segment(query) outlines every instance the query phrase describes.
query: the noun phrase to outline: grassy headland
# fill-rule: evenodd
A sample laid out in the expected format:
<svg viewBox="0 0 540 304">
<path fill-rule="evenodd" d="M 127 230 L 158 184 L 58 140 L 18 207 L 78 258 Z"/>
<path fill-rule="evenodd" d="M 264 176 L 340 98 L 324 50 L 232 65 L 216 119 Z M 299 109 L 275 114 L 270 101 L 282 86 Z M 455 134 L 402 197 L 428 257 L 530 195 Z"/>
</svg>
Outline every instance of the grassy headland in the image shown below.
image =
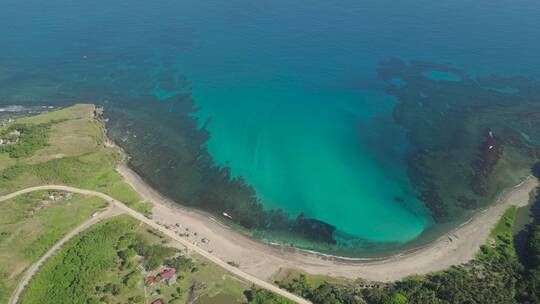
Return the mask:
<svg viewBox="0 0 540 304">
<path fill-rule="evenodd" d="M 15 130 L 21 134 L 16 143 L 4 147 L 0 152 L 0 195 L 8 193 L 31 186 L 47 184 L 60 184 L 95 190 L 106 193 L 124 202 L 140 212 L 150 213 L 149 205 L 141 201 L 139 196 L 133 189 L 123 182 L 122 177 L 117 174 L 114 169 L 116 165 L 121 159 L 121 154 L 116 149 L 106 145 L 104 130 L 99 118 L 99 110 L 93 105 L 82 104 L 39 115 L 19 118 L 12 123 L 5 126 L 4 130 Z"/>
</svg>

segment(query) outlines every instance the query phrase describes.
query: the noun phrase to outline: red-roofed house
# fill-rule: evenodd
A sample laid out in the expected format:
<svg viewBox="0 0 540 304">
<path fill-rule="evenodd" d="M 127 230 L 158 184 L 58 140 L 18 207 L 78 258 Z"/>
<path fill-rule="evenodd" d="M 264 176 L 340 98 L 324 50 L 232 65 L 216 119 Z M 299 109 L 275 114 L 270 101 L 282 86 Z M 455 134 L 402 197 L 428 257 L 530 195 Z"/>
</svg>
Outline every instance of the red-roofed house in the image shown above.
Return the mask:
<svg viewBox="0 0 540 304">
<path fill-rule="evenodd" d="M 164 303 L 162 299 L 158 299 L 154 301 L 150 304 L 164 304 Z"/>
<path fill-rule="evenodd" d="M 147 284 L 149 285 L 153 285 L 156 281 L 156 277 L 152 275 L 150 276 L 148 276 L 147 279 Z"/>
<path fill-rule="evenodd" d="M 174 268 L 171 268 L 167 269 L 158 274 L 159 277 L 163 280 L 165 280 L 174 276 L 175 274 L 175 270 Z"/>
</svg>

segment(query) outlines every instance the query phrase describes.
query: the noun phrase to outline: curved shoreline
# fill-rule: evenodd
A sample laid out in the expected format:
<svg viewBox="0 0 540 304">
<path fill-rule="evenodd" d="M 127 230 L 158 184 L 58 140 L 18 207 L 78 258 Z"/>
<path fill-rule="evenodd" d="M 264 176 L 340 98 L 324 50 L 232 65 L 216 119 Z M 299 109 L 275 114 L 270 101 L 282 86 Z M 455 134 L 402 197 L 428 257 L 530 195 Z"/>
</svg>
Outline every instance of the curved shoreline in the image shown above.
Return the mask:
<svg viewBox="0 0 540 304">
<path fill-rule="evenodd" d="M 224 260 L 238 263 L 241 269 L 262 279 L 268 279 L 282 268 L 292 268 L 314 274 L 337 276 L 354 279 L 361 278 L 376 281 L 394 281 L 413 274 L 424 274 L 467 262 L 474 258 L 480 246 L 487 241 L 491 230 L 508 207 L 512 205 L 523 206 L 528 203 L 529 193 L 539 185 L 538 180 L 531 175 L 519 184 L 501 194 L 493 205 L 484 210 L 478 212 L 470 219 L 426 245 L 404 252 L 380 258 L 349 258 L 267 243 L 246 236 L 221 223 L 209 215 L 177 204 L 164 196 L 150 186 L 123 162 L 116 169 L 132 187 L 146 200 L 153 203 L 152 215 L 155 220 L 172 227 L 179 223 L 183 229 L 188 228 L 190 233 L 197 232 L 196 236 L 188 237 L 193 243 L 200 243 L 203 237 L 211 241 L 206 246 L 207 250 Z"/>
</svg>

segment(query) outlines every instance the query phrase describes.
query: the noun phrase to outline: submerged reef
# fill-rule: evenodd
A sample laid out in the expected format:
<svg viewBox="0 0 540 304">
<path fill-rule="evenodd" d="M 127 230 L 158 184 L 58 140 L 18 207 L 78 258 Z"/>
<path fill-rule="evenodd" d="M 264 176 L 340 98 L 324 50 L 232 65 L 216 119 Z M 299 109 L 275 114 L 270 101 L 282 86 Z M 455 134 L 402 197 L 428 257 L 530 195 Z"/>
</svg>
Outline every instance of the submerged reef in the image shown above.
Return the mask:
<svg viewBox="0 0 540 304">
<path fill-rule="evenodd" d="M 205 127 L 199 128 L 196 120 L 192 114 L 196 109 L 190 95 L 175 96 L 162 101 L 149 108 L 146 102 L 136 103 L 129 101 L 129 105 L 121 106 L 117 103 L 105 113 L 110 129 L 109 135 L 125 149 L 131 157 L 129 165 L 159 191 L 183 205 L 208 211 L 228 221 L 232 221 L 248 229 L 278 231 L 282 231 L 315 242 L 337 244 L 333 237 L 336 227 L 315 219 L 307 218 L 302 213 L 295 220 L 282 210 L 266 210 L 258 199 L 252 186 L 246 183 L 242 177 L 231 177 L 230 168 L 215 165 L 205 145 L 210 136 Z M 128 121 L 133 122 L 126 125 Z"/>
<path fill-rule="evenodd" d="M 264 208 L 252 186 L 246 183 L 242 177 L 231 177 L 230 168 L 216 165 L 208 151 L 206 145 L 210 135 L 206 128 L 207 122 L 201 125 L 193 115 L 198 109 L 192 97 L 189 79 L 174 69 L 160 69 L 154 72 L 152 63 L 145 65 L 135 60 L 122 62 L 100 56 L 83 64 L 71 65 L 58 65 L 53 62 L 36 64 L 28 61 L 28 66 L 4 66 L 0 79 L 0 106 L 4 100 L 8 104 L 65 106 L 78 102 L 90 102 L 105 107 L 104 119 L 107 125 L 108 135 L 130 155 L 129 166 L 156 189 L 180 204 L 211 213 L 225 221 L 231 221 L 245 228 L 262 231 L 279 231 L 317 243 L 335 244 L 333 237 L 335 227 L 314 219 L 298 220 L 282 210 L 269 210 Z"/>
<path fill-rule="evenodd" d="M 495 135 L 492 130 L 485 131 L 485 138 L 479 147 L 478 156 L 471 164 L 473 171 L 471 174 L 470 183 L 471 190 L 476 194 L 480 196 L 484 196 L 488 195 L 486 188 L 486 182 L 492 173 L 494 168 L 502 156 L 502 143 L 500 137 Z"/>
<path fill-rule="evenodd" d="M 216 165 L 206 147 L 210 135 L 206 127 L 209 122 L 199 122 L 193 114 L 198 110 L 191 94 L 189 79 L 176 70 L 164 67 L 156 68 L 156 62 L 141 63 L 136 59 L 125 58 L 123 62 L 104 56 L 91 56 L 82 63 L 68 64 L 34 62 L 30 61 L 12 66 L 5 64 L 0 74 L 0 103 L 33 106 L 51 105 L 62 106 L 80 102 L 97 103 L 105 108 L 105 118 L 110 136 L 132 156 L 128 164 L 151 185 L 178 203 L 211 213 L 225 221 L 231 221 L 254 232 L 265 232 L 288 236 L 292 240 L 306 240 L 304 248 L 333 252 L 337 249 L 384 246 L 343 234 L 332 225 L 306 215 L 288 214 L 282 210 L 267 210 L 259 200 L 255 189 L 240 177 L 232 177 L 230 168 Z M 540 154 L 540 81 L 534 78 L 524 77 L 507 78 L 496 76 L 472 78 L 463 71 L 452 67 L 416 61 L 408 63 L 393 58 L 379 63 L 378 74 L 386 84 L 385 91 L 397 99 L 392 118 L 406 130 L 410 148 L 407 156 L 407 173 L 418 195 L 437 222 L 460 221 L 491 202 L 504 189 L 515 184 L 530 172 L 530 168 Z M 385 244 L 385 248 L 397 248 L 403 244 Z M 395 196 L 396 203 L 403 203 L 403 197 Z"/>
<path fill-rule="evenodd" d="M 378 75 L 388 83 L 384 91 L 396 98 L 397 103 L 393 112 L 394 119 L 407 130 L 407 137 L 412 146 L 407 158 L 408 174 L 418 192 L 418 196 L 430 210 L 435 220 L 441 222 L 459 219 L 470 215 L 473 210 L 487 206 L 504 189 L 516 184 L 529 173 L 531 167 L 537 159 L 540 146 L 540 80 L 532 77 L 518 77 L 508 78 L 497 76 L 473 78 L 463 71 L 453 67 L 418 61 L 405 62 L 398 59 L 389 59 L 379 63 Z"/>
<path fill-rule="evenodd" d="M 301 213 L 297 218 L 294 226 L 293 227 L 293 231 L 298 234 L 308 239 L 333 244 L 337 243 L 333 235 L 336 230 L 336 227 L 328 224 L 319 220 L 306 218 L 304 213 Z"/>
</svg>

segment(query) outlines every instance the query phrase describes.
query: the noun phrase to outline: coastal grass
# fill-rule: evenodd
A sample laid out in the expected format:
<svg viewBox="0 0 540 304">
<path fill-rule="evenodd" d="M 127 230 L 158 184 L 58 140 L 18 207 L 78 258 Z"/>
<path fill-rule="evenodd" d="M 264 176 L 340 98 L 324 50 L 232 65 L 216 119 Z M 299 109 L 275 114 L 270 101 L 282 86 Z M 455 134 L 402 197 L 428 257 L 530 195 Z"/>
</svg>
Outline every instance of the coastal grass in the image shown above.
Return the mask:
<svg viewBox="0 0 540 304">
<path fill-rule="evenodd" d="M 97 197 L 89 197 L 76 194 L 75 195 L 58 192 L 39 191 L 22 195 L 7 201 L 0 202 L 0 303 L 7 303 L 11 294 L 27 267 L 36 261 L 60 239 L 67 233 L 88 218 L 99 209 L 108 204 Z M 49 201 L 47 197 L 51 194 L 58 195 L 62 193 L 62 199 L 57 201 Z"/>
<path fill-rule="evenodd" d="M 304 277 L 305 282 L 309 288 L 316 288 L 321 285 L 325 283 L 333 284 L 331 286 L 337 286 L 344 287 L 349 286 L 353 284 L 362 284 L 365 282 L 362 278 L 355 281 L 350 279 L 346 278 L 324 275 L 319 275 L 309 274 L 303 271 L 298 270 L 294 269 L 279 269 L 271 278 L 271 280 L 279 284 L 281 282 L 292 282 L 301 278 L 299 277 Z"/>
<path fill-rule="evenodd" d="M 180 303 L 195 302 L 203 296 L 213 297 L 226 295 L 238 303 L 245 302 L 244 292 L 249 289 L 249 285 L 229 274 L 223 269 L 199 256 L 186 256 L 176 249 L 167 246 L 169 239 L 125 214 L 103 221 L 67 243 L 60 252 L 49 260 L 31 281 L 21 297 L 21 303 L 149 303 L 159 298 L 164 299 L 166 303 Z M 156 274 L 165 268 L 165 264 L 177 269 L 178 281 L 173 284 L 158 282 L 151 286 L 145 285 L 147 276 Z M 145 265 L 144 269 L 139 265 Z"/>
<path fill-rule="evenodd" d="M 77 104 L 70 107 L 64 108 L 33 116 L 27 116 L 16 118 L 16 123 L 29 124 L 38 124 L 49 123 L 53 121 L 78 120 L 76 119 L 92 119 L 94 114 L 95 106 L 92 104 Z"/>
<path fill-rule="evenodd" d="M 16 163 L 16 160 L 13 159 L 8 156 L 10 155 L 6 152 L 1 153 L 0 151 L 0 171 Z"/>
<path fill-rule="evenodd" d="M 7 194 L 23 188 L 47 184 L 61 184 L 103 192 L 125 203 L 132 208 L 147 215 L 151 212 L 151 204 L 142 201 L 141 197 L 132 189 L 114 169 L 121 160 L 121 155 L 116 149 L 106 146 L 103 125 L 93 116 L 96 111 L 95 105 L 78 105 L 34 116 L 18 118 L 13 123 L 31 125 L 40 125 L 58 121 L 47 132 L 48 141 L 46 145 L 21 158 L 14 159 L 4 153 L 0 154 L 0 194 Z"/>
<path fill-rule="evenodd" d="M 512 206 L 507 209 L 489 235 L 492 239 L 496 240 L 502 237 L 511 237 L 513 233 L 513 228 L 518 208 L 516 206 Z"/>
</svg>

